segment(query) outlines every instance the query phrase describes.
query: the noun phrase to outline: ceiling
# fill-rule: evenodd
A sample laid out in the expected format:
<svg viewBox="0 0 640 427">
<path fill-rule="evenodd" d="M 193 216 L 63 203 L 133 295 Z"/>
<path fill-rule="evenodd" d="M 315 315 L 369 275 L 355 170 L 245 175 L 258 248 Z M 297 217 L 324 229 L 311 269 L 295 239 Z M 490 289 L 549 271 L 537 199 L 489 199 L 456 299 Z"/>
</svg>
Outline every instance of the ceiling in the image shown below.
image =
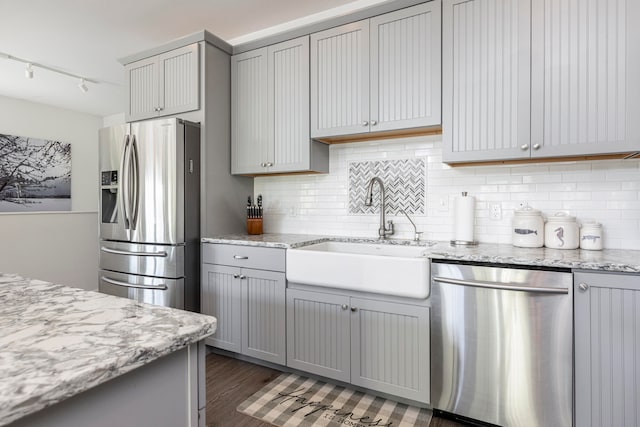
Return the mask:
<svg viewBox="0 0 640 427">
<path fill-rule="evenodd" d="M 79 80 L 35 67 L 33 79 L 25 79 L 25 64 L 0 57 L 0 95 L 46 104 L 99 116 L 105 116 L 123 112 L 125 102 L 124 69 L 117 59 L 146 50 L 201 30 L 205 29 L 234 45 L 331 17 L 340 15 L 390 0 L 115 0 L 0 0 L 0 14 L 2 21 L 0 28 L 0 52 L 19 58 L 98 81 L 98 85 L 88 83 L 89 91 L 85 94 L 78 89 Z"/>
</svg>

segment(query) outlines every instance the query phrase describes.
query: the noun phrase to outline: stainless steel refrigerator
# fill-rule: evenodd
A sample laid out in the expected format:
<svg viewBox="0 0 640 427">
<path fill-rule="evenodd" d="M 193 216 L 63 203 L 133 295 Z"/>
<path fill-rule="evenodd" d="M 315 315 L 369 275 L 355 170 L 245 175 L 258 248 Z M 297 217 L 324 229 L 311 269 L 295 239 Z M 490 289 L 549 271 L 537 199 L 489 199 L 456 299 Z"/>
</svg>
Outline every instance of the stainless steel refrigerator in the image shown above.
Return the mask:
<svg viewBox="0 0 640 427">
<path fill-rule="evenodd" d="M 200 225 L 200 125 L 179 119 L 170 118 L 134 123 L 101 129 L 99 135 L 100 193 L 100 256 L 99 291 L 150 303 L 199 312 L 199 247 Z"/>
</svg>

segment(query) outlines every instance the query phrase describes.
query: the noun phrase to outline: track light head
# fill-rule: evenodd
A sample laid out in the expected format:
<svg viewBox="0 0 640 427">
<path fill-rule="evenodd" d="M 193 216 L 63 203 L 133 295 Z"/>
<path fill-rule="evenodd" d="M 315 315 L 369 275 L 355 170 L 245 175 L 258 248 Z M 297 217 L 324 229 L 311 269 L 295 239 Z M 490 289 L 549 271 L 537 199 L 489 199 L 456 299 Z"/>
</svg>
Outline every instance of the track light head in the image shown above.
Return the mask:
<svg viewBox="0 0 640 427">
<path fill-rule="evenodd" d="M 27 63 L 25 70 L 25 78 L 30 79 L 34 78 L 33 77 L 33 70 L 32 65 L 31 63 Z"/>
<path fill-rule="evenodd" d="M 79 89 L 84 93 L 88 92 L 89 89 L 88 86 L 87 86 L 84 78 L 82 78 L 81 77 L 80 82 L 78 85 Z"/>
</svg>

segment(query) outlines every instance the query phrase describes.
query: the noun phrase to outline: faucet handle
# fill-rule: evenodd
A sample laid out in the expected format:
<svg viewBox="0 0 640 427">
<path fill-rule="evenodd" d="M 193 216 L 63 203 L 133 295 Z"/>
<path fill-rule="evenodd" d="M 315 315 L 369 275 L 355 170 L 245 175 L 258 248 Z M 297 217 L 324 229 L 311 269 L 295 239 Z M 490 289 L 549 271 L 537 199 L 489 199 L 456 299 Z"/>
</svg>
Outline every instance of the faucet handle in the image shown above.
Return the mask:
<svg viewBox="0 0 640 427">
<path fill-rule="evenodd" d="M 385 230 L 389 234 L 393 234 L 394 230 L 393 220 L 387 220 L 387 226 Z"/>
<path fill-rule="evenodd" d="M 421 235 L 424 233 L 421 231 L 415 231 L 414 234 L 414 241 L 420 241 Z"/>
</svg>

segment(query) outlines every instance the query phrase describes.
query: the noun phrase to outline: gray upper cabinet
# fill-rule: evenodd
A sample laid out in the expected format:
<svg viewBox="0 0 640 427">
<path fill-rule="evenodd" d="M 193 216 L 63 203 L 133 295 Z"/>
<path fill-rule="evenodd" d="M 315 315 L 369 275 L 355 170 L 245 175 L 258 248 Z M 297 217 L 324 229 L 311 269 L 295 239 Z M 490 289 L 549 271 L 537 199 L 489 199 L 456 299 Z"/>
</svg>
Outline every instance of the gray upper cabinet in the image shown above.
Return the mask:
<svg viewBox="0 0 640 427">
<path fill-rule="evenodd" d="M 530 0 L 444 0 L 442 13 L 443 41 L 443 96 L 442 100 L 443 158 L 444 162 L 459 161 L 475 161 L 529 157 L 530 135 Z"/>
<path fill-rule="evenodd" d="M 136 121 L 161 116 L 166 116 L 199 109 L 199 61 L 198 44 L 196 43 L 155 56 L 125 65 L 125 74 L 128 91 L 128 97 L 125 115 L 126 122 Z"/>
<path fill-rule="evenodd" d="M 612 426 L 623 427 L 640 426 L 640 410 L 638 405 L 640 395 L 640 276 L 602 273 L 574 273 L 575 341 L 575 426 L 604 427 Z"/>
<path fill-rule="evenodd" d="M 311 35 L 311 136 L 315 138 L 329 137 L 439 125 L 441 120 L 440 108 L 441 98 L 440 80 L 441 52 L 440 2 L 434 1 L 317 33 Z"/>
<path fill-rule="evenodd" d="M 232 58 L 232 173 L 250 175 L 309 171 L 328 172 L 328 149 L 325 145 L 310 141 L 309 129 L 309 36 L 304 36 L 296 39 L 237 55 Z"/>
<path fill-rule="evenodd" d="M 640 3 L 636 0 L 556 1 L 532 0 L 532 139 L 532 157 L 582 155 L 636 151 L 640 150 L 640 51 L 638 47 L 640 40 Z"/>
<path fill-rule="evenodd" d="M 640 80 L 633 77 L 640 74 L 640 56 L 636 43 L 640 38 L 640 6 L 636 0 L 595 0 L 591 2 L 529 0 L 499 1 L 471 0 L 443 0 L 443 161 L 450 162 L 500 160 L 623 153 L 640 150 Z"/>
</svg>

